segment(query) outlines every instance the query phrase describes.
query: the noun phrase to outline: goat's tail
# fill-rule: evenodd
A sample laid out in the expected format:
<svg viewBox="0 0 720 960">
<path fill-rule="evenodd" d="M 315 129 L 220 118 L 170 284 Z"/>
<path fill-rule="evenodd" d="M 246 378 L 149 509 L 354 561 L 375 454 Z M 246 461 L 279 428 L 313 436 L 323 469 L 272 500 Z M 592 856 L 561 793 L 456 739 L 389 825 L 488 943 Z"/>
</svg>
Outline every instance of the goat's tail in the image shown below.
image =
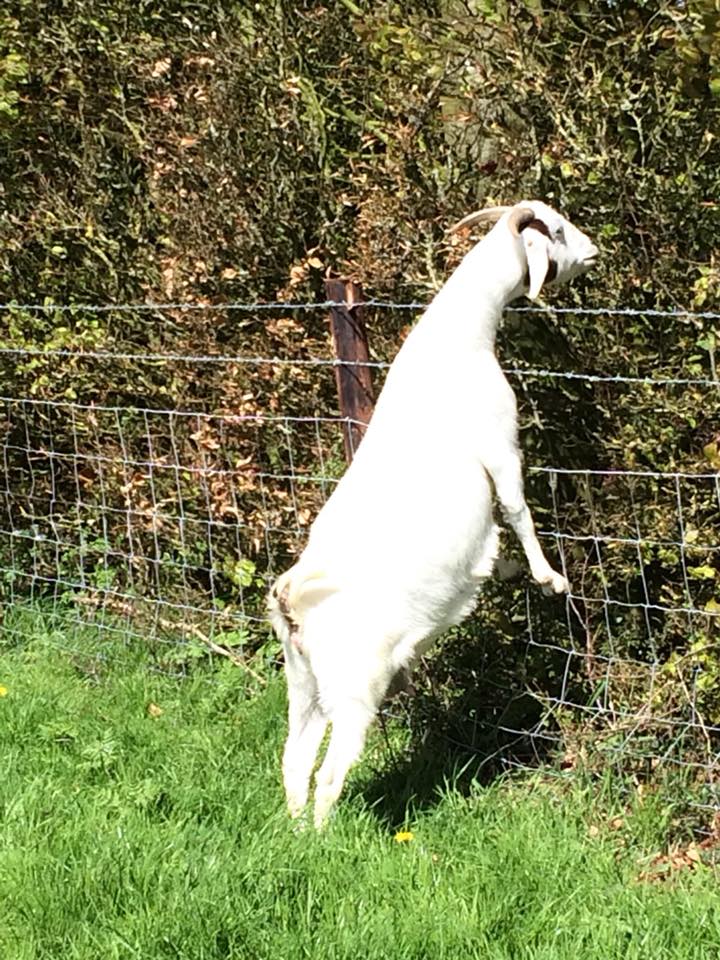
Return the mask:
<svg viewBox="0 0 720 960">
<path fill-rule="evenodd" d="M 308 609 L 339 589 L 323 570 L 303 568 L 300 564 L 295 564 L 275 581 L 269 593 L 268 602 L 269 619 L 276 633 L 284 645 L 291 644 L 302 653 L 302 637 L 304 617 Z"/>
</svg>

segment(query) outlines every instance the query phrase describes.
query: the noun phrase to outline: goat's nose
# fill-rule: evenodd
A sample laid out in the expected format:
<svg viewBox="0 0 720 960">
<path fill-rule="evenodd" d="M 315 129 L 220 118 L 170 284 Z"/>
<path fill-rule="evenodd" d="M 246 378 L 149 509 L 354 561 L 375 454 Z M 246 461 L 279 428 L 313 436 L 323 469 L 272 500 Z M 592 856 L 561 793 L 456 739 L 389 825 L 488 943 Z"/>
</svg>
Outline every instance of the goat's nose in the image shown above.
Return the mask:
<svg viewBox="0 0 720 960">
<path fill-rule="evenodd" d="M 594 262 L 598 258 L 599 254 L 599 250 L 595 245 L 591 244 L 585 256 L 584 260 L 587 262 Z"/>
</svg>

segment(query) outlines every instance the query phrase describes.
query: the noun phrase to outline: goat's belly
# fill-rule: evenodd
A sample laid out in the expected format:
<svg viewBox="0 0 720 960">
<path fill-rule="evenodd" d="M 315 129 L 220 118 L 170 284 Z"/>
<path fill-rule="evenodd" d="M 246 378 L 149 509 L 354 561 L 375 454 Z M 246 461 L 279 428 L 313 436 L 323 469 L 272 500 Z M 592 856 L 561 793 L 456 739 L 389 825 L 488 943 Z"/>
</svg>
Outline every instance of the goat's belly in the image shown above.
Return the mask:
<svg viewBox="0 0 720 960">
<path fill-rule="evenodd" d="M 355 475 L 345 477 L 313 523 L 309 545 L 325 552 L 345 552 L 376 553 L 376 561 L 386 558 L 389 564 L 421 562 L 430 563 L 448 561 L 455 564 L 472 566 L 492 520 L 492 502 L 490 484 L 484 468 L 478 461 L 462 461 L 444 456 L 444 451 L 436 450 L 430 460 L 411 468 L 405 461 L 402 471 L 398 464 L 389 463 L 383 477 Z"/>
<path fill-rule="evenodd" d="M 446 447 L 429 451 L 423 463 L 387 464 L 387 471 L 381 478 L 362 470 L 346 476 L 315 521 L 301 565 L 322 574 L 348 597 L 363 595 L 358 607 L 373 621 L 373 609 L 393 635 L 408 629 L 417 636 L 435 634 L 464 618 L 473 607 L 481 578 L 490 575 L 497 552 L 497 529 L 493 521 L 491 490 L 485 470 L 477 461 L 452 456 Z"/>
</svg>

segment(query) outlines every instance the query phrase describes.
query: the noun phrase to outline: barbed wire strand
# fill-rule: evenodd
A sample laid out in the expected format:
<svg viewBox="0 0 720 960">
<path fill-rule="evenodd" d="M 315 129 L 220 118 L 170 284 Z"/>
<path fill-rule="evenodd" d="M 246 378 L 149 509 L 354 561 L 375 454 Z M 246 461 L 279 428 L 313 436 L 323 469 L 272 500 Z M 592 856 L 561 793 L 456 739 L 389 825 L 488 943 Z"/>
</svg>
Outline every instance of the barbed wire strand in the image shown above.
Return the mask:
<svg viewBox="0 0 720 960">
<path fill-rule="evenodd" d="M 83 351 L 60 348 L 17 347 L 2 346 L 0 350 L 0 355 L 8 355 L 86 360 L 165 363 L 172 362 L 284 367 L 364 367 L 376 369 L 388 369 L 391 364 L 386 361 L 352 361 L 312 357 L 308 358 L 252 357 L 241 355 L 190 354 L 170 352 Z M 654 386 L 677 386 L 720 387 L 720 381 L 716 379 L 695 377 L 649 377 L 617 375 L 588 374 L 571 371 L 559 371 L 537 368 L 516 368 L 503 368 L 506 375 L 522 378 L 530 377 L 601 383 L 628 384 Z"/>
<path fill-rule="evenodd" d="M 227 364 L 255 366 L 320 367 L 364 367 L 382 370 L 391 366 L 388 361 L 352 361 L 314 357 L 304 358 L 290 358 L 237 355 L 182 353 L 174 351 L 80 350 L 64 348 L 5 345 L 0 346 L 0 355 L 59 358 L 116 362 Z M 189 302 L 130 304 L 76 304 L 0 303 L 0 311 L 24 311 L 86 312 L 90 313 L 205 310 L 216 311 L 229 310 L 254 311 L 326 309 L 349 305 L 345 302 L 328 300 L 304 302 L 233 302 L 222 304 L 209 304 Z M 515 367 L 504 369 L 506 374 L 517 378 L 533 377 L 592 383 L 631 384 L 652 386 L 717 387 L 720 383 L 716 378 L 692 377 L 614 375 Z M 594 316 L 640 316 L 694 319 L 720 319 L 720 313 L 708 311 L 670 310 L 606 307 L 593 308 L 540 306 L 510 306 L 506 312 L 519 313 Z M 425 309 L 429 304 L 421 302 L 396 302 L 371 299 L 352 305 L 386 309 Z"/>
<path fill-rule="evenodd" d="M 431 301 L 415 301 L 397 302 L 370 298 L 359 302 L 335 301 L 331 300 L 298 302 L 286 301 L 270 301 L 211 303 L 188 301 L 183 302 L 98 304 L 84 303 L 69 304 L 49 303 L 20 303 L 6 302 L 0 303 L 0 311 L 57 312 L 72 312 L 107 313 L 111 312 L 216 311 L 230 310 L 253 312 L 280 310 L 288 311 L 328 309 L 332 307 L 359 307 L 383 309 L 424 310 L 429 306 Z M 683 309 L 663 309 L 636 307 L 556 307 L 552 305 L 520 306 L 511 305 L 505 308 L 507 312 L 563 315 L 648 317 L 678 319 L 720 319 L 720 313 L 711 311 L 695 311 Z"/>
</svg>

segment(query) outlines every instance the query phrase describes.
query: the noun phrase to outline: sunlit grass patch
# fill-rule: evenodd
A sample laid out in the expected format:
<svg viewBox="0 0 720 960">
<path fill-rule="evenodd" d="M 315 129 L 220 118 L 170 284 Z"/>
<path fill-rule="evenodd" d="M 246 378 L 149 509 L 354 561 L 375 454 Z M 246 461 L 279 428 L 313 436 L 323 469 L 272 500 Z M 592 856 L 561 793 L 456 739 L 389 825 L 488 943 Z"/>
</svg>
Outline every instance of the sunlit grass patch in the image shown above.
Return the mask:
<svg viewBox="0 0 720 960">
<path fill-rule="evenodd" d="M 150 670 L 141 650 L 118 639 L 95 664 L 91 632 L 74 639 L 74 654 L 43 634 L 48 624 L 28 617 L 26 641 L 7 645 L 0 655 L 0 677 L 10 693 L 0 700 L 0 852 L 0 955 L 9 960 L 124 958 L 407 958 L 655 958 L 712 958 L 720 942 L 720 915 L 714 867 L 701 858 L 652 882 L 643 877 L 654 857 L 667 854 L 672 843 L 689 845 L 676 836 L 672 804 L 660 794 L 635 792 L 611 779 L 587 783 L 580 776 L 551 778 L 538 773 L 457 788 L 451 777 L 424 804 L 410 804 L 398 825 L 393 797 L 378 796 L 377 782 L 391 762 L 383 737 L 377 734 L 325 833 L 295 832 L 285 814 L 279 778 L 279 756 L 285 729 L 283 677 L 269 673 L 264 688 L 228 662 L 180 679 Z M 403 749 L 404 737 L 390 727 L 393 749 Z"/>
</svg>

